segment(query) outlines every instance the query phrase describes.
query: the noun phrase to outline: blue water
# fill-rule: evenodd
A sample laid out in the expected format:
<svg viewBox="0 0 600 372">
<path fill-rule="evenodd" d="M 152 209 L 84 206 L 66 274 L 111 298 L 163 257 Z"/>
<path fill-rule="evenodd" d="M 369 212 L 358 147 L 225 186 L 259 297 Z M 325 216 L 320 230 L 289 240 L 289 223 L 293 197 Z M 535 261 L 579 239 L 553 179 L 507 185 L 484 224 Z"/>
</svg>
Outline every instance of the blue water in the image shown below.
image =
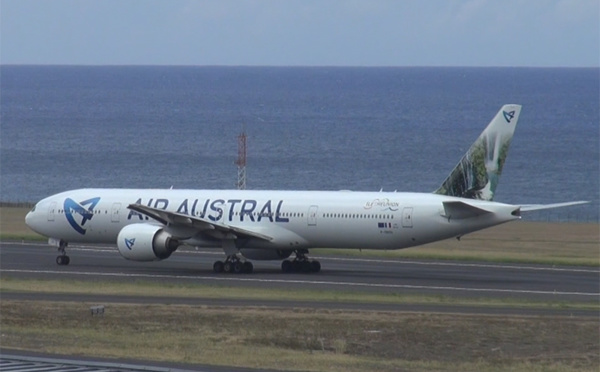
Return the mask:
<svg viewBox="0 0 600 372">
<path fill-rule="evenodd" d="M 55 192 L 82 187 L 122 187 L 235 188 L 236 179 L 237 136 L 244 125 L 248 134 L 248 189 L 373 190 L 434 191 L 502 105 L 517 102 L 524 107 L 495 198 L 507 203 L 545 203 L 576 200 L 592 200 L 593 204 L 552 212 L 571 220 L 598 221 L 599 171 L 600 92 L 599 69 L 478 68 L 161 67 L 1 66 L 0 201 L 35 201 Z"/>
</svg>

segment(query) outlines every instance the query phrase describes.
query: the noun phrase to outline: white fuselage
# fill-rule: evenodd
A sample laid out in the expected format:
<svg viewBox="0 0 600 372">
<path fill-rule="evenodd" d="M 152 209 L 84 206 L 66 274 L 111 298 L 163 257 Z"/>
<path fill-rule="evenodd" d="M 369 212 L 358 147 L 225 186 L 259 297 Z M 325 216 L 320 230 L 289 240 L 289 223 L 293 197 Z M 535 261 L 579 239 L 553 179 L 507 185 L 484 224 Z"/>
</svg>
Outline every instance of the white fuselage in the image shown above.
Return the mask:
<svg viewBox="0 0 600 372">
<path fill-rule="evenodd" d="M 429 193 L 398 193 L 376 192 L 204 190 L 142 189 L 80 189 L 57 194 L 42 200 L 26 217 L 27 224 L 35 231 L 46 236 L 70 242 L 115 243 L 122 228 L 131 224 L 159 224 L 150 218 L 127 208 L 131 204 L 140 204 L 225 225 L 241 228 L 271 237 L 270 241 L 250 238 L 244 244 L 245 248 L 281 249 L 320 248 L 399 249 L 457 236 L 520 218 L 515 212 L 517 206 L 487 201 L 467 199 Z M 446 214 L 443 202 L 459 201 L 490 212 L 479 216 L 455 218 Z M 218 241 L 190 232 L 186 244 L 221 247 Z"/>
</svg>

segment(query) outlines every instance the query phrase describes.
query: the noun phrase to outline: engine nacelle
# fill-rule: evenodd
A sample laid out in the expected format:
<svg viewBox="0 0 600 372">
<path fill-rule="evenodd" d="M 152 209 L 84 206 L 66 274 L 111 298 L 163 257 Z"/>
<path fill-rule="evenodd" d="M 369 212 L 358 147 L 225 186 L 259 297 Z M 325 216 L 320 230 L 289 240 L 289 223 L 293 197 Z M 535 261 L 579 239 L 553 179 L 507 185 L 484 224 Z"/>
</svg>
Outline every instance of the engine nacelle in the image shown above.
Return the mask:
<svg viewBox="0 0 600 372">
<path fill-rule="evenodd" d="M 244 249 L 240 249 L 240 253 L 246 258 L 254 260 L 282 260 L 288 258 L 292 254 L 293 250 L 257 249 L 249 248 Z"/>
<path fill-rule="evenodd" d="M 162 230 L 162 226 L 140 223 L 126 226 L 118 233 L 117 244 L 119 252 L 124 258 L 135 261 L 156 261 L 168 258 L 178 247 L 181 244 L 169 234 Z"/>
</svg>

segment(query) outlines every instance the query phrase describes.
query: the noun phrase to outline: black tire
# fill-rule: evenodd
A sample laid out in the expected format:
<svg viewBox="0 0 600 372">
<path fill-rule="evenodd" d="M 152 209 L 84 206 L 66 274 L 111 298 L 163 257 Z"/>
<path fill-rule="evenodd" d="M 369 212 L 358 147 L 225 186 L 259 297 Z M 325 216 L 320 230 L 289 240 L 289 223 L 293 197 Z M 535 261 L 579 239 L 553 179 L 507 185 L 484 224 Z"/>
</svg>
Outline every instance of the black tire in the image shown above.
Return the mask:
<svg viewBox="0 0 600 372">
<path fill-rule="evenodd" d="M 301 271 L 305 273 L 313 272 L 312 271 L 312 266 L 310 261 L 305 261 L 301 262 Z"/>
<path fill-rule="evenodd" d="M 281 266 L 282 272 L 287 273 L 291 273 L 293 269 L 293 265 L 291 261 L 287 260 L 284 260 Z"/>
<path fill-rule="evenodd" d="M 292 262 L 292 272 L 300 272 L 302 268 L 302 262 L 300 261 L 295 260 L 293 261 Z"/>
<path fill-rule="evenodd" d="M 224 265 L 224 272 L 231 273 L 233 270 L 233 264 L 230 262 L 225 262 Z"/>
<path fill-rule="evenodd" d="M 221 261 L 216 261 L 213 265 L 213 271 L 216 273 L 222 273 L 224 270 L 224 263 Z"/>
<path fill-rule="evenodd" d="M 253 272 L 253 264 L 249 261 L 245 261 L 243 265 L 243 272 L 248 274 Z"/>
<path fill-rule="evenodd" d="M 311 266 L 312 272 L 316 272 L 314 273 L 320 272 L 321 268 L 321 265 L 319 261 L 315 260 L 311 262 Z"/>
<path fill-rule="evenodd" d="M 63 264 L 65 265 L 69 265 L 70 263 L 70 257 L 68 256 L 64 256 Z"/>
<path fill-rule="evenodd" d="M 59 265 L 63 265 L 63 256 L 57 256 L 56 259 L 56 264 Z"/>
<path fill-rule="evenodd" d="M 240 262 L 235 262 L 233 265 L 233 272 L 237 274 L 242 273 L 243 269 L 243 264 Z"/>
</svg>

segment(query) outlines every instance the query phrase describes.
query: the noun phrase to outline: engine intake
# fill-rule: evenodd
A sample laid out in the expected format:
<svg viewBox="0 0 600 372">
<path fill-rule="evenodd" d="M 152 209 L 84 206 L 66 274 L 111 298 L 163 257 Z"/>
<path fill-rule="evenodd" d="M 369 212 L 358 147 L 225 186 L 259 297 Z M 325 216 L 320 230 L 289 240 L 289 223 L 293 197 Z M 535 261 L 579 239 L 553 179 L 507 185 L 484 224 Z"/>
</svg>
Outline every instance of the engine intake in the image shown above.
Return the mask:
<svg viewBox="0 0 600 372">
<path fill-rule="evenodd" d="M 124 227 L 119 233 L 117 240 L 117 245 L 119 252 L 124 258 L 135 261 L 156 261 L 166 259 L 179 247 L 180 243 L 169 234 L 163 230 L 161 226 L 146 224 L 132 224 Z"/>
</svg>

